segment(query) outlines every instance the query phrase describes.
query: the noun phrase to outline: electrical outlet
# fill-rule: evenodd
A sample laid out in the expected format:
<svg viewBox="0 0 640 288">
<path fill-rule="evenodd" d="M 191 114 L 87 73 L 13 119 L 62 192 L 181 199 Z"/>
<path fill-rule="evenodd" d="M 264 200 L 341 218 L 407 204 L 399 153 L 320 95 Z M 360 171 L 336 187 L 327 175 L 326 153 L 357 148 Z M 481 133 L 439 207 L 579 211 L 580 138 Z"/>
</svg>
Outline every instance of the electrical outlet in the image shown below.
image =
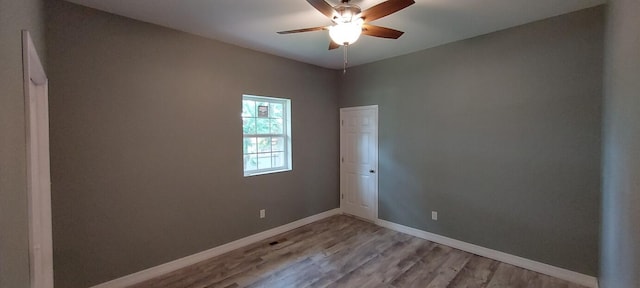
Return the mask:
<svg viewBox="0 0 640 288">
<path fill-rule="evenodd" d="M 432 211 L 431 215 L 432 219 L 433 220 L 437 221 L 438 219 L 438 212 L 436 211 Z"/>
<path fill-rule="evenodd" d="M 260 213 L 260 217 L 261 219 L 266 217 L 266 210 L 264 209 L 262 209 L 258 212 Z"/>
</svg>

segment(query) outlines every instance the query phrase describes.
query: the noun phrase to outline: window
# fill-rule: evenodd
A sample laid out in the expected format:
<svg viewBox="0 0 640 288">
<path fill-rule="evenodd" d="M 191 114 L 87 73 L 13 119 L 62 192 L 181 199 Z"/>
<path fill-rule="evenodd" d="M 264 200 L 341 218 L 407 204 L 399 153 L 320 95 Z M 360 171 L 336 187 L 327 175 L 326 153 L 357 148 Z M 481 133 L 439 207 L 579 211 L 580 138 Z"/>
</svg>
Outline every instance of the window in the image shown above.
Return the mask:
<svg viewBox="0 0 640 288">
<path fill-rule="evenodd" d="M 248 176 L 292 170 L 291 158 L 290 99 L 243 95 L 242 103 L 243 143 L 244 176 Z"/>
</svg>

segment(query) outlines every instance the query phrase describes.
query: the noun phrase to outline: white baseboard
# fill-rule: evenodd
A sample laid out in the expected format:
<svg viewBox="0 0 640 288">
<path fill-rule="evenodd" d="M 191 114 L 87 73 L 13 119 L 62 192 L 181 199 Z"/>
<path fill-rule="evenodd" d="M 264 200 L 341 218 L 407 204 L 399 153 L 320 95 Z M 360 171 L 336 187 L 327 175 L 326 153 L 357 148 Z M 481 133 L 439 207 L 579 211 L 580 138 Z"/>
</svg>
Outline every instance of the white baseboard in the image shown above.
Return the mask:
<svg viewBox="0 0 640 288">
<path fill-rule="evenodd" d="M 598 288 L 598 282 L 596 277 L 591 276 L 572 271 L 513 255 L 483 247 L 428 232 L 387 221 L 378 219 L 376 225 L 414 236 L 444 245 L 509 264 L 561 279 L 592 288 Z"/>
<path fill-rule="evenodd" d="M 147 269 L 91 287 L 94 288 L 119 288 L 133 285 L 162 275 L 188 266 L 225 253 L 274 236 L 300 227 L 313 222 L 335 215 L 340 214 L 342 210 L 338 209 L 330 210 L 308 217 L 265 231 L 219 246 L 163 264 Z"/>
</svg>

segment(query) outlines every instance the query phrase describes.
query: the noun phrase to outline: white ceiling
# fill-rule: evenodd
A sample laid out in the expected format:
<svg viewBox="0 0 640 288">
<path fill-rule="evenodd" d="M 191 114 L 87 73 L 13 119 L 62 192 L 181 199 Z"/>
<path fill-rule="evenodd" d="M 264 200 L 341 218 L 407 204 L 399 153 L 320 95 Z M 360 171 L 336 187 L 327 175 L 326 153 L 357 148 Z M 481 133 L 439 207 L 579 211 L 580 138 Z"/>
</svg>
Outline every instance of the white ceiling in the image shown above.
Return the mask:
<svg viewBox="0 0 640 288">
<path fill-rule="evenodd" d="M 342 49 L 328 51 L 329 37 L 327 31 L 321 31 L 284 35 L 275 34 L 277 31 L 329 25 L 330 21 L 304 0 L 67 0 L 72 2 L 131 18 L 164 26 L 264 52 L 277 55 L 328 68 L 342 68 L 343 55 Z M 363 36 L 349 48 L 349 65 L 354 66 L 408 53 L 558 15 L 602 4 L 606 0 L 416 0 L 416 4 L 371 24 L 397 29 L 406 33 L 397 40 L 393 40 Z M 352 4 L 358 5 L 364 10 L 384 0 L 351 0 Z M 326 0 L 333 5 L 339 4 L 339 0 Z"/>
</svg>

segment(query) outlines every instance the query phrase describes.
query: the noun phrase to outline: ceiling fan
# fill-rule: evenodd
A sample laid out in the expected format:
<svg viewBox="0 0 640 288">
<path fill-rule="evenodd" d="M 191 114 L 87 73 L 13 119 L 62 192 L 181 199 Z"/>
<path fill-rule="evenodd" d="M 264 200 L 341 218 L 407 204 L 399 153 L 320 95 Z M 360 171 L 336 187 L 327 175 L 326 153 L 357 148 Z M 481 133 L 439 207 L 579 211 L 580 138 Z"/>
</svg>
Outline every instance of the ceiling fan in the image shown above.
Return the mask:
<svg viewBox="0 0 640 288">
<path fill-rule="evenodd" d="M 276 32 L 279 34 L 286 34 L 325 30 L 329 30 L 329 34 L 332 40 L 329 46 L 329 50 L 336 49 L 342 45 L 347 46 L 356 42 L 361 34 L 376 37 L 395 39 L 399 38 L 404 32 L 389 28 L 368 24 L 370 22 L 384 17 L 399 11 L 415 3 L 415 0 L 389 0 L 376 5 L 363 11 L 357 5 L 351 4 L 349 0 L 341 0 L 340 4 L 333 6 L 323 0 L 307 0 L 307 2 L 320 12 L 329 18 L 333 23 L 328 26 L 315 27 L 284 31 Z"/>
</svg>

